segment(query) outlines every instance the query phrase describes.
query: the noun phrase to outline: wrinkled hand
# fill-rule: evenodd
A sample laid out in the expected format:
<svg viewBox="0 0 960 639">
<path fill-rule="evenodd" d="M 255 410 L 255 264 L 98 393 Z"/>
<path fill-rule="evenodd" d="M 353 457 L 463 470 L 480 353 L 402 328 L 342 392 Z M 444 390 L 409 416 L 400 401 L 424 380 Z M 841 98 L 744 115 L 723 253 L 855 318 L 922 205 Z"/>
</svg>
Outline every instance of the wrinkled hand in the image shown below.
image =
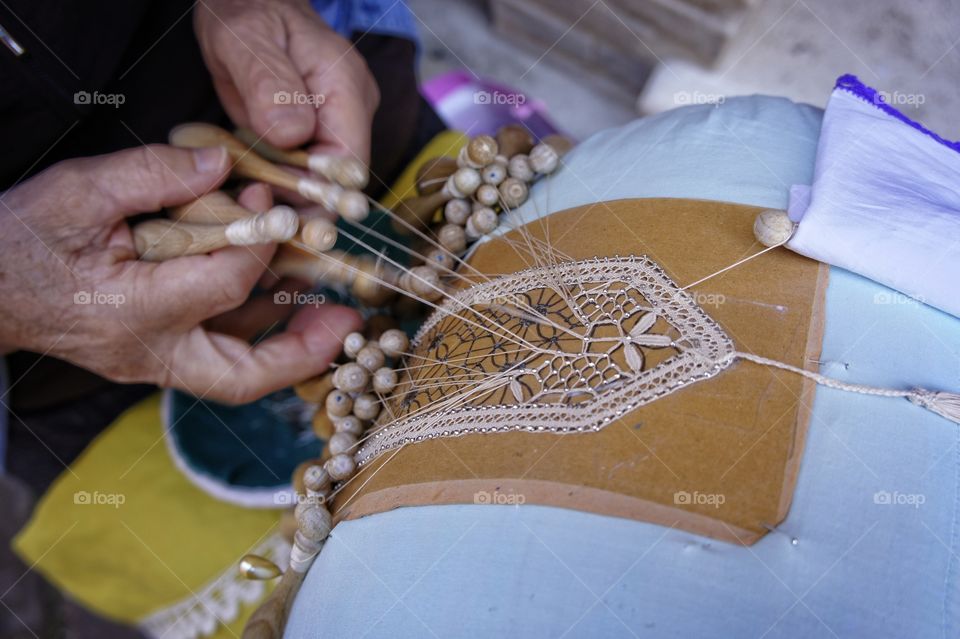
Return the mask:
<svg viewBox="0 0 960 639">
<path fill-rule="evenodd" d="M 207 0 L 197 6 L 194 18 L 195 31 L 205 60 L 222 103 L 235 124 L 250 128 L 276 146 L 287 148 L 311 144 L 311 152 L 356 157 L 366 164 L 369 160 L 371 122 L 379 100 L 379 90 L 363 59 L 347 41 L 332 31 L 312 9 L 306 0 Z"/>
<path fill-rule="evenodd" d="M 293 316 L 286 331 L 251 347 L 247 341 L 215 330 L 230 326 L 251 326 L 251 317 L 274 322 L 291 307 L 272 309 L 272 298 L 260 298 L 241 308 L 271 258 L 276 246 L 230 247 L 212 253 L 156 263 L 138 262 L 126 216 L 183 203 L 217 187 L 228 174 L 227 154 L 221 149 L 188 150 L 151 145 L 102 156 L 62 162 L 0 196 L 0 236 L 5 240 L 0 262 L 0 345 L 55 355 L 119 382 L 148 382 L 180 388 L 198 395 L 230 402 L 248 401 L 323 371 L 341 349 L 343 336 L 360 326 L 359 316 L 348 308 L 330 305 L 304 308 Z M 241 198 L 248 207 L 261 210 L 270 206 L 269 192 L 260 185 L 248 188 Z"/>
</svg>

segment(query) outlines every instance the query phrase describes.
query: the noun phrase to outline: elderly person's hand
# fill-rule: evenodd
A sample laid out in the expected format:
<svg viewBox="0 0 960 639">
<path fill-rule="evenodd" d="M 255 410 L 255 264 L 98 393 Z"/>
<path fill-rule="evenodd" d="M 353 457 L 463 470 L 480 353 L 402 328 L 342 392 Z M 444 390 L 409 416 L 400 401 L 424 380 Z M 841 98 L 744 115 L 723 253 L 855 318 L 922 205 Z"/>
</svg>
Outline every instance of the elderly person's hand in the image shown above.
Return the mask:
<svg viewBox="0 0 960 639">
<path fill-rule="evenodd" d="M 306 0 L 205 0 L 196 7 L 194 19 L 195 31 L 219 97 L 234 123 L 253 130 L 274 145 L 286 148 L 309 144 L 311 152 L 354 157 L 365 163 L 369 161 L 371 122 L 379 100 L 378 88 L 363 59 L 348 42 L 329 28 L 312 9 Z"/>
<path fill-rule="evenodd" d="M 294 315 L 284 332 L 253 345 L 230 334 L 230 327 L 243 326 L 247 334 L 255 324 L 274 323 L 290 308 L 272 308 L 272 297 L 256 299 L 241 308 L 272 257 L 275 246 L 234 247 L 159 263 L 138 262 L 126 216 L 187 202 L 217 187 L 228 175 L 228 159 L 223 149 L 178 149 L 165 146 L 147 146 L 102 156 L 61 162 L 0 196 L 0 235 L 4 242 L 0 264 L 0 348 L 29 350 L 58 356 L 119 382 L 148 382 L 185 389 L 199 395 L 230 402 L 245 402 L 323 371 L 341 349 L 343 337 L 361 325 L 355 311 L 330 304 L 304 308 Z M 271 204 L 268 190 L 257 184 L 242 194 L 241 201 L 251 208 L 264 211 Z"/>
</svg>

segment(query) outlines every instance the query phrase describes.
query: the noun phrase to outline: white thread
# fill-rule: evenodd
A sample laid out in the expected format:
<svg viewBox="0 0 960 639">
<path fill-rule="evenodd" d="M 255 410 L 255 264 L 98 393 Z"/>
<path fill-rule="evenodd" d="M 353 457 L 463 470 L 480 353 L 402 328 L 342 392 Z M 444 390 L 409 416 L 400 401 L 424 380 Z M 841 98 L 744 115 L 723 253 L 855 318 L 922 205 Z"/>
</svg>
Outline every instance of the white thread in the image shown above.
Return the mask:
<svg viewBox="0 0 960 639">
<path fill-rule="evenodd" d="M 712 278 L 728 271 L 772 250 L 784 245 L 790 239 L 788 238 L 780 243 L 766 248 L 754 254 L 740 260 L 711 274 L 681 288 L 684 291 Z"/>
<path fill-rule="evenodd" d="M 775 360 L 743 352 L 737 351 L 726 356 L 727 360 L 741 359 L 799 374 L 813 380 L 821 385 L 843 391 L 875 396 L 897 398 L 908 398 L 912 403 L 960 424 L 960 395 L 947 392 L 932 391 L 920 388 L 908 390 L 899 390 L 844 382 L 824 375 Z"/>
<path fill-rule="evenodd" d="M 285 206 L 278 206 L 269 211 L 235 221 L 227 226 L 224 231 L 230 244 L 238 246 L 278 242 L 282 242 L 290 239 L 295 235 L 299 225 L 299 217 L 293 209 Z"/>
</svg>

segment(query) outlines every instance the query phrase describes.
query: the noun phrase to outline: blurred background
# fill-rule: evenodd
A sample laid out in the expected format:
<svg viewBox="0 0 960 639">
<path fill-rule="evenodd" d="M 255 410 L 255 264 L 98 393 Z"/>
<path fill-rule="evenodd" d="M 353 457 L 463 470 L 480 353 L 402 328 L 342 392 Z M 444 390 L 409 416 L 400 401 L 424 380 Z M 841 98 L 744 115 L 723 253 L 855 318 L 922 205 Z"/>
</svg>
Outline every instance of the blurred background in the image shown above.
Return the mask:
<svg viewBox="0 0 960 639">
<path fill-rule="evenodd" d="M 892 105 L 950 140 L 960 138 L 960 94 L 955 90 L 960 77 L 960 6 L 950 0 L 918 0 L 907 3 L 890 0 L 561 0 L 408 0 L 422 44 L 419 66 L 422 81 L 429 90 L 431 80 L 461 69 L 470 79 L 491 78 L 547 105 L 550 118 L 560 129 L 581 140 L 595 131 L 686 104 L 717 102 L 727 96 L 760 93 L 784 96 L 823 107 L 837 76 L 853 72 L 867 84 L 886 92 Z"/>
</svg>

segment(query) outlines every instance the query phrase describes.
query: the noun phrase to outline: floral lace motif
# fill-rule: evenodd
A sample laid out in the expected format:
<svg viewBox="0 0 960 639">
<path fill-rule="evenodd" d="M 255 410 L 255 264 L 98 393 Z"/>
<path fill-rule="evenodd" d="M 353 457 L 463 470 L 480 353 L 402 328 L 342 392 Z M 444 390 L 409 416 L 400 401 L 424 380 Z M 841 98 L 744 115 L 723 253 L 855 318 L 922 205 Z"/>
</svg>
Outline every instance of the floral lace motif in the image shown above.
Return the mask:
<svg viewBox="0 0 960 639">
<path fill-rule="evenodd" d="M 733 362 L 734 345 L 719 326 L 651 260 L 645 257 L 603 258 L 558 264 L 519 272 L 465 289 L 449 299 L 427 320 L 415 338 L 406 365 L 408 370 L 390 399 L 374 435 L 356 453 L 361 465 L 385 452 L 411 442 L 476 433 L 517 431 L 563 433 L 596 431 L 634 409 L 699 380 L 711 377 Z"/>
</svg>

